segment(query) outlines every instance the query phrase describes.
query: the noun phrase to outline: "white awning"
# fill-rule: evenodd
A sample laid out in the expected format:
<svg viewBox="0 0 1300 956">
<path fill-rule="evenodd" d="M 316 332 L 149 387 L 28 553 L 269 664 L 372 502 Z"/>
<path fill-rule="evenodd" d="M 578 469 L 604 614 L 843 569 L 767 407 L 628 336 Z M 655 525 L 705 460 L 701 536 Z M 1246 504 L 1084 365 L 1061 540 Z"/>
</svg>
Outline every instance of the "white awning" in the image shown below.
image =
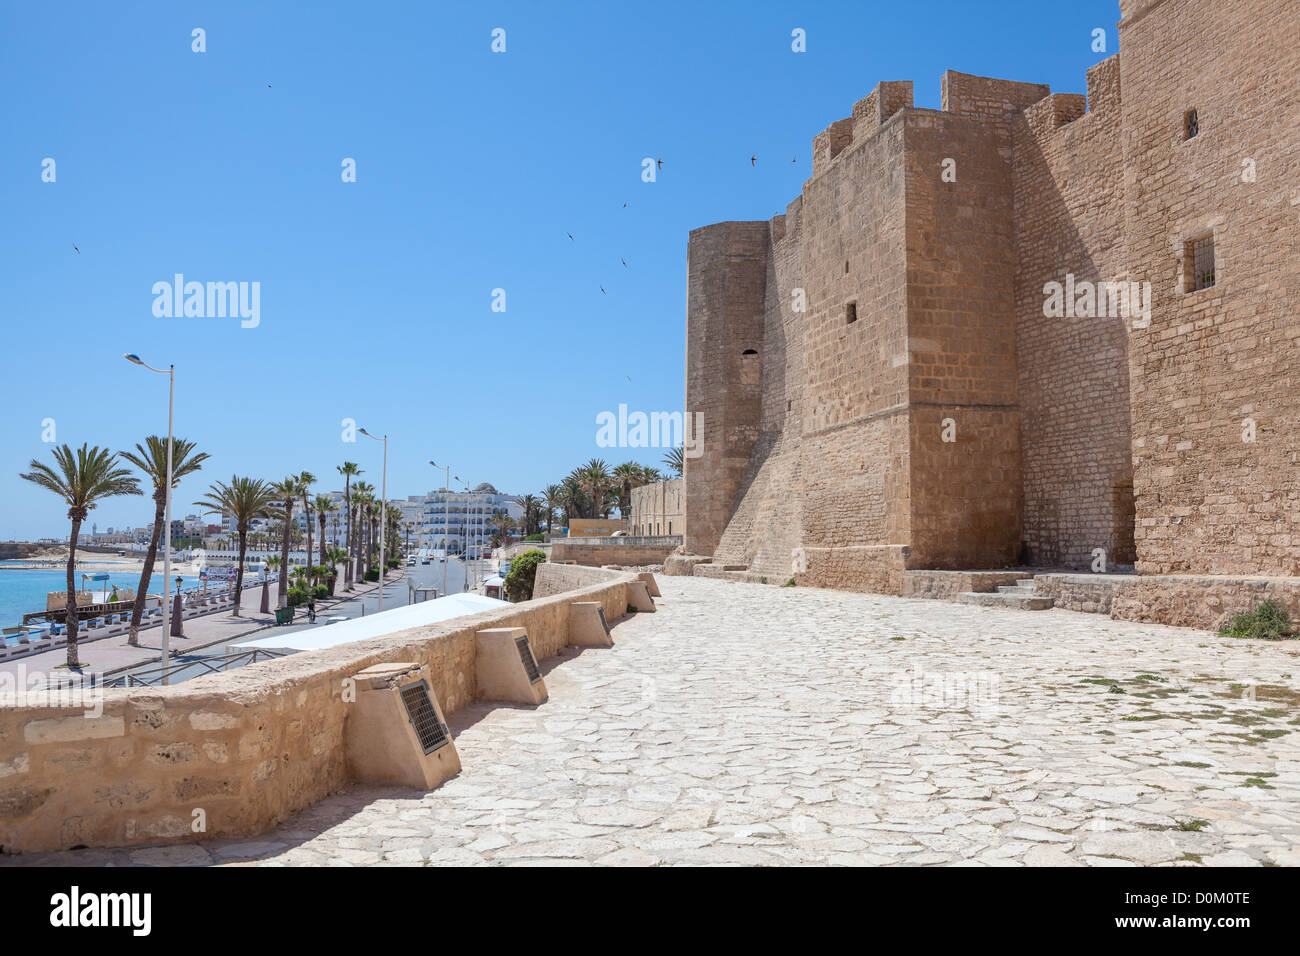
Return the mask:
<svg viewBox="0 0 1300 956">
<path fill-rule="evenodd" d="M 433 600 L 402 606 L 357 618 L 279 635 L 275 634 L 227 646 L 229 652 L 257 648 L 295 652 L 320 649 L 391 634 L 408 629 L 452 619 L 507 605 L 508 602 L 469 593 L 462 593 Z M 328 617 L 330 611 L 322 609 L 319 616 Z M 295 617 L 305 615 L 299 607 Z"/>
</svg>

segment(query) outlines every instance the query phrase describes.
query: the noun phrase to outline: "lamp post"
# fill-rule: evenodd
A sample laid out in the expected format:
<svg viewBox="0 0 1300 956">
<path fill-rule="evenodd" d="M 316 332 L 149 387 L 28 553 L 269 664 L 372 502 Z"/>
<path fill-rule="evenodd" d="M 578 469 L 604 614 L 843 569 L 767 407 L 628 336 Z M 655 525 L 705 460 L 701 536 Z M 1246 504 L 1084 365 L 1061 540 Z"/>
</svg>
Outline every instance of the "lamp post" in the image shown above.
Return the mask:
<svg viewBox="0 0 1300 956">
<path fill-rule="evenodd" d="M 378 607 L 380 613 L 383 609 L 383 593 L 386 569 L 385 560 L 386 516 L 386 472 L 387 450 L 387 435 L 379 439 L 361 428 L 358 433 L 377 441 L 382 441 L 384 447 L 383 458 L 383 468 L 381 482 L 380 553 Z"/>
<path fill-rule="evenodd" d="M 170 610 L 169 596 L 171 536 L 171 506 L 173 471 L 174 376 L 174 365 L 170 365 L 167 370 L 155 368 L 146 364 L 134 352 L 122 356 L 128 361 L 156 373 L 169 375 L 169 398 L 167 460 L 167 469 L 165 489 L 164 562 L 163 576 L 164 584 L 162 600 L 162 629 L 161 648 L 164 684 L 169 684 L 169 674 L 167 667 L 169 662 Z M 139 598 L 147 601 L 147 594 Z"/>
<path fill-rule="evenodd" d="M 444 470 L 445 476 L 443 493 L 444 513 L 443 539 L 444 545 L 444 553 L 443 557 L 444 571 L 443 589 L 441 593 L 443 597 L 447 596 L 447 567 L 449 560 L 449 551 L 447 539 L 449 517 L 448 512 L 448 504 L 450 473 L 450 466 L 439 466 L 431 459 L 428 463 L 437 470 Z"/>
</svg>

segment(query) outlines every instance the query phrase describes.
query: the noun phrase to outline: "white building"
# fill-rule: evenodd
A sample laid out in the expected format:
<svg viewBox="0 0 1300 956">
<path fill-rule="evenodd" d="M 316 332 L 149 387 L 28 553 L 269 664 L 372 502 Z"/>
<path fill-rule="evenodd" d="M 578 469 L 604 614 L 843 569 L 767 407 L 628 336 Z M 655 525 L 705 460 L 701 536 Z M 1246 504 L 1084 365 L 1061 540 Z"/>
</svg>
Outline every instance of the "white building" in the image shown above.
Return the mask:
<svg viewBox="0 0 1300 956">
<path fill-rule="evenodd" d="M 454 553 L 473 551 L 480 555 L 488 549 L 492 534 L 499 529 L 493 519 L 494 512 L 503 511 L 518 521 L 524 511 L 517 497 L 500 493 L 490 484 L 482 483 L 472 491 L 461 492 L 434 490 L 423 498 L 423 511 L 418 539 L 421 548 L 438 552 L 447 551 Z"/>
</svg>

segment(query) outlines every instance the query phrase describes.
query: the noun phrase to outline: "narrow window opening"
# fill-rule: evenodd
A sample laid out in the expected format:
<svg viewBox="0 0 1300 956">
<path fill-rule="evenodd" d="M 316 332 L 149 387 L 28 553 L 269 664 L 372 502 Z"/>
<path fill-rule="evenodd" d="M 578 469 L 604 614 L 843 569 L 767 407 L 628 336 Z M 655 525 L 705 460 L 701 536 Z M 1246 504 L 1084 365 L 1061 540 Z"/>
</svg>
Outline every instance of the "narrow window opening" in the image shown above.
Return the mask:
<svg viewBox="0 0 1300 956">
<path fill-rule="evenodd" d="M 747 349 L 743 351 L 742 355 L 747 356 L 754 355 L 758 354 L 755 349 Z"/>
<path fill-rule="evenodd" d="M 1184 125 L 1185 139 L 1190 139 L 1196 137 L 1199 132 L 1199 122 L 1198 111 L 1195 109 L 1190 109 L 1185 115 Z"/>
<path fill-rule="evenodd" d="M 1210 235 L 1190 241 L 1185 246 L 1186 281 L 1184 286 L 1187 291 L 1193 292 L 1212 287 L 1216 284 L 1214 237 Z"/>
<path fill-rule="evenodd" d="M 845 319 L 847 324 L 852 324 L 857 321 L 857 315 L 856 302 L 849 302 L 846 306 Z"/>
<path fill-rule="evenodd" d="M 849 261 L 846 260 L 844 270 L 845 274 L 849 274 Z"/>
</svg>

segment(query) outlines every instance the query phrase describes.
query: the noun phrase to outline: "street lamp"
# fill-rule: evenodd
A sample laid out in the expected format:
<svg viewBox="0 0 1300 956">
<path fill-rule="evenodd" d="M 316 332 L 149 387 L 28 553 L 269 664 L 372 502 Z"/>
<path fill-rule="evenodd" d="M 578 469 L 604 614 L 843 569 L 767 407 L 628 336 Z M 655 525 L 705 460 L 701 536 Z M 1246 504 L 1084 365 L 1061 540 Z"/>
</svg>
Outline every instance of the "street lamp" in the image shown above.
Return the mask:
<svg viewBox="0 0 1300 956">
<path fill-rule="evenodd" d="M 381 481 L 380 561 L 379 574 L 378 611 L 383 612 L 383 592 L 386 568 L 385 563 L 386 513 L 386 472 L 387 450 L 387 435 L 379 438 L 369 433 L 362 427 L 358 433 L 377 441 L 382 441 L 384 447 L 383 458 L 383 469 Z"/>
<path fill-rule="evenodd" d="M 445 474 L 443 502 L 444 503 L 443 548 L 444 553 L 443 557 L 444 573 L 442 596 L 447 596 L 447 568 L 449 561 L 449 543 L 447 539 L 449 520 L 448 506 L 449 500 L 450 466 L 438 466 L 433 460 L 429 460 L 429 464 L 436 470 L 444 470 Z"/>
<path fill-rule="evenodd" d="M 169 400 L 167 456 L 167 471 L 165 488 L 164 565 L 163 575 L 164 585 L 162 599 L 162 631 L 161 646 L 164 684 L 169 684 L 169 674 L 167 667 L 169 662 L 170 610 L 169 596 L 171 536 L 171 506 L 173 471 L 174 372 L 174 365 L 170 365 L 166 370 L 152 367 L 145 363 L 135 353 L 128 353 L 123 356 L 127 361 L 156 373 L 169 375 Z M 147 600 L 147 595 L 137 596 L 141 600 Z"/>
</svg>

